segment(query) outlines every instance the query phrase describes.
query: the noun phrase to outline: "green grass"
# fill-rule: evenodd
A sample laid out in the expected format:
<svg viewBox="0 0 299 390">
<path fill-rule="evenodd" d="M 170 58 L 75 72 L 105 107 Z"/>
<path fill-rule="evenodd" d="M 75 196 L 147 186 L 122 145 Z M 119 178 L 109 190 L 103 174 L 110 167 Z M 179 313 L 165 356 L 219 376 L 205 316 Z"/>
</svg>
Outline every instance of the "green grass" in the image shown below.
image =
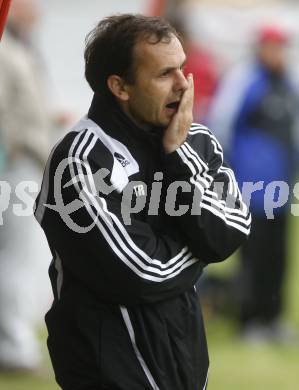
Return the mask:
<svg viewBox="0 0 299 390">
<path fill-rule="evenodd" d="M 222 318 L 210 323 L 206 320 L 207 333 L 210 357 L 209 390 L 296 390 L 298 386 L 299 356 L 299 342 L 289 346 L 277 346 L 248 345 L 243 343 L 238 339 L 235 324 Z M 299 263 L 298 259 L 299 251 L 299 218 L 292 217 L 290 221 L 289 238 L 289 264 L 285 286 L 286 304 L 284 319 L 299 331 Z M 235 266 L 236 258 L 230 263 L 223 263 L 217 270 L 212 268 L 212 272 L 230 273 Z"/>
<path fill-rule="evenodd" d="M 209 390 L 223 389 L 238 390 L 240 389 L 245 390 L 293 390 L 297 389 L 299 364 L 298 345 L 286 346 L 247 345 L 241 342 L 236 336 L 233 325 L 223 320 L 210 325 L 208 329 L 209 348 L 211 363 L 209 377 Z"/>
<path fill-rule="evenodd" d="M 4 374 L 0 375 L 0 389 L 3 390 L 59 390 L 60 388 L 56 385 L 50 364 L 50 362 L 46 348 L 46 330 L 42 329 L 41 341 L 41 345 L 43 352 L 43 363 L 41 369 L 37 373 L 33 375 L 25 374 Z"/>
<path fill-rule="evenodd" d="M 299 344 L 287 346 L 250 346 L 243 343 L 238 339 L 233 321 L 223 318 L 212 319 L 206 318 L 206 324 L 211 364 L 209 375 L 209 390 L 294 390 L 298 389 L 299 355 Z M 286 285 L 286 291 L 287 303 L 285 311 L 285 319 L 299 330 L 299 262 L 297 258 L 299 254 L 299 218 L 292 217 L 290 221 L 289 250 L 289 266 Z M 0 375 L 0 390 L 59 390 L 54 380 L 45 346 L 45 331 L 42 337 L 42 345 L 45 353 L 44 365 L 40 373 L 34 376 L 26 375 Z M 234 269 L 237 261 L 235 257 L 233 260 L 211 267 L 212 272 L 229 273 Z"/>
<path fill-rule="evenodd" d="M 0 386 L 1 390 L 59 390 L 60 388 L 56 385 L 54 380 L 41 377 L 27 376 L 18 375 L 16 376 L 6 375 L 2 375 L 0 378 Z"/>
</svg>

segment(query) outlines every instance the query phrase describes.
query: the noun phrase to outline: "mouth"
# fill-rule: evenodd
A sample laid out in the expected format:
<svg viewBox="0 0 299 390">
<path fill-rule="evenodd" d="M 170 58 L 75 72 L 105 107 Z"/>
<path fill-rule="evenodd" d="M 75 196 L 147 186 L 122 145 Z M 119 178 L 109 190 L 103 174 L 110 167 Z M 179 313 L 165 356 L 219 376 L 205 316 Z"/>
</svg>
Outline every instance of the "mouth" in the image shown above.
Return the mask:
<svg viewBox="0 0 299 390">
<path fill-rule="evenodd" d="M 178 101 L 174 101 L 167 104 L 166 107 L 166 108 L 171 110 L 175 112 L 177 111 L 180 103 L 179 99 Z"/>
</svg>

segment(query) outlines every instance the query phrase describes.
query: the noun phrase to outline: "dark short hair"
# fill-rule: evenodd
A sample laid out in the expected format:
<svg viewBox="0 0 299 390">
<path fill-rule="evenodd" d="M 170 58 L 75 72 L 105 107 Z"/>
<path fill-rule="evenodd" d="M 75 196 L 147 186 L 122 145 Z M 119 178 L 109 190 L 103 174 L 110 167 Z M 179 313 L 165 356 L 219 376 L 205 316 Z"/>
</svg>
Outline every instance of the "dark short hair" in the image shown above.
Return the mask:
<svg viewBox="0 0 299 390">
<path fill-rule="evenodd" d="M 170 42 L 172 34 L 181 39 L 175 29 L 164 19 L 160 17 L 150 17 L 137 14 L 122 14 L 107 17 L 99 22 L 95 28 L 87 35 L 85 42 L 85 50 L 84 54 L 85 62 L 85 77 L 93 91 L 101 95 L 111 94 L 106 83 L 109 76 L 114 74 L 119 76 L 129 83 L 133 83 L 135 78 L 134 65 L 134 46 L 140 41 L 145 40 L 153 44 L 163 41 Z"/>
</svg>

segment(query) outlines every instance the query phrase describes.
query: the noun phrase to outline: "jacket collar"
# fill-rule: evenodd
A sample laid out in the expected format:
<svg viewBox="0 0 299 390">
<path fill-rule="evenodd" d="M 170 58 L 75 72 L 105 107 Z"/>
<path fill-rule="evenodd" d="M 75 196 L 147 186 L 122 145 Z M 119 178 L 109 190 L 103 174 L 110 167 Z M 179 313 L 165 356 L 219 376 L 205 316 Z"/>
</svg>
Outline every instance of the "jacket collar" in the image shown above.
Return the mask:
<svg viewBox="0 0 299 390">
<path fill-rule="evenodd" d="M 104 98 L 96 94 L 95 93 L 87 116 L 96 123 L 106 132 L 112 136 L 125 139 L 131 141 L 135 139 L 144 142 L 157 146 L 162 146 L 163 129 L 158 127 L 153 127 L 146 130 L 136 125 L 121 109 L 113 97 Z"/>
</svg>

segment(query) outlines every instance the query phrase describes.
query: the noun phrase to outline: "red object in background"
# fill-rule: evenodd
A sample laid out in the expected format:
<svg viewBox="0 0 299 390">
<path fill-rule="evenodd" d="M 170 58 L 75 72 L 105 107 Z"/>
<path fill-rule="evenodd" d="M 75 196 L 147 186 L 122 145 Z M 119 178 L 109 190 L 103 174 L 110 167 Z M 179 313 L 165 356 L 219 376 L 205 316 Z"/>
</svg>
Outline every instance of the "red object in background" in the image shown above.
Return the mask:
<svg viewBox="0 0 299 390">
<path fill-rule="evenodd" d="M 151 16 L 160 16 L 164 14 L 166 7 L 167 0 L 152 0 L 149 2 L 148 13 Z"/>
<path fill-rule="evenodd" d="M 205 124 L 206 119 L 218 82 L 218 67 L 215 58 L 207 51 L 199 46 L 193 44 L 186 47 L 187 61 L 184 70 L 185 74 L 192 73 L 194 80 L 194 109 L 193 107 L 194 122 L 197 122 Z"/>
<path fill-rule="evenodd" d="M 1 40 L 5 25 L 11 0 L 0 0 L 0 40 Z"/>
<path fill-rule="evenodd" d="M 268 25 L 260 28 L 258 32 L 258 42 L 261 43 L 272 43 L 283 44 L 281 45 L 287 44 L 289 40 L 289 36 L 287 32 L 281 27 L 277 25 Z"/>
</svg>

